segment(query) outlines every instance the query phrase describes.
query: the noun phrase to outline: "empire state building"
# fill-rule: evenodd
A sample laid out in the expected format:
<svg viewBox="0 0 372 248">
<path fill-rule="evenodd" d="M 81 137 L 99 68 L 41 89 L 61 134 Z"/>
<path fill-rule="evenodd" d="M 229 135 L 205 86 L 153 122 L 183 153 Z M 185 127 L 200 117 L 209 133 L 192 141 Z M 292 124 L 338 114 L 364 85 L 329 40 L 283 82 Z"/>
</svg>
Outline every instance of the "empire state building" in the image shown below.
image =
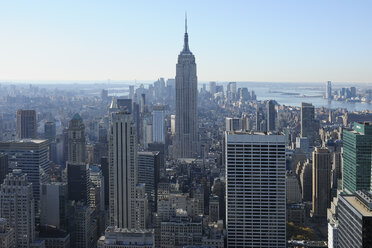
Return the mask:
<svg viewBox="0 0 372 248">
<path fill-rule="evenodd" d="M 185 24 L 184 47 L 178 57 L 178 62 L 176 66 L 176 125 L 175 136 L 176 154 L 177 158 L 193 158 L 197 156 L 198 136 L 197 109 L 197 81 L 195 57 L 189 49 L 187 27 L 187 19 L 185 19 Z"/>
</svg>

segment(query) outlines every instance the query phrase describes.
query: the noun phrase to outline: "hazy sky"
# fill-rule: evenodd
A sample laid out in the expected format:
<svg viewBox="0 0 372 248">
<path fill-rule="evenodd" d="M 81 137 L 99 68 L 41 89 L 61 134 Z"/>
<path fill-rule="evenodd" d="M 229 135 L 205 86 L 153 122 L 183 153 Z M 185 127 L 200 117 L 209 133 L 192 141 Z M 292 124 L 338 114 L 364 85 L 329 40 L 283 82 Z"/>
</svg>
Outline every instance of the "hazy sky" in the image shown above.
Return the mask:
<svg viewBox="0 0 372 248">
<path fill-rule="evenodd" d="M 144 1 L 76 0 L 72 1 L 2 0 L 0 4 L 0 80 L 154 80 L 160 77 L 170 78 L 175 76 L 175 67 L 177 57 L 183 46 L 184 24 L 184 12 L 188 14 L 190 48 L 196 57 L 198 81 L 283 81 L 318 82 L 330 80 L 344 82 L 372 82 L 372 1 L 349 1 L 302 0 L 286 1 L 282 0 L 264 1 L 185 1 L 171 0 Z"/>
</svg>

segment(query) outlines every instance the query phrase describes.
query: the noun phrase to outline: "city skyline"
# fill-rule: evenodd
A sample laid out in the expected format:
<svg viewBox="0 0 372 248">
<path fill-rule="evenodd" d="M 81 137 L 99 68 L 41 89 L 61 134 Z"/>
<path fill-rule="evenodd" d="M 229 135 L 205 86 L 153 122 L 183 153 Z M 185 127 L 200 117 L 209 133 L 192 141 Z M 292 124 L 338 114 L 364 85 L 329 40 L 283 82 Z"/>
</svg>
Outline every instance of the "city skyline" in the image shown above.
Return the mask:
<svg viewBox="0 0 372 248">
<path fill-rule="evenodd" d="M 0 26 L 4 38 L 0 50 L 3 56 L 0 75 L 0 81 L 27 80 L 150 80 L 160 77 L 174 78 L 174 54 L 178 52 L 182 42 L 180 38 L 184 12 L 188 12 L 190 29 L 195 54 L 198 54 L 199 81 L 317 82 L 330 81 L 367 83 L 372 81 L 372 75 L 368 61 L 371 54 L 371 35 L 367 32 L 370 19 L 367 12 L 371 3 L 363 2 L 356 4 L 344 2 L 322 1 L 307 3 L 296 3 L 289 1 L 274 2 L 238 1 L 233 4 L 218 2 L 188 3 L 182 4 L 165 1 L 160 3 L 136 3 L 111 1 L 106 3 L 92 2 L 88 4 L 71 2 L 57 3 L 47 3 L 5 2 L 0 4 L 4 26 Z"/>
</svg>

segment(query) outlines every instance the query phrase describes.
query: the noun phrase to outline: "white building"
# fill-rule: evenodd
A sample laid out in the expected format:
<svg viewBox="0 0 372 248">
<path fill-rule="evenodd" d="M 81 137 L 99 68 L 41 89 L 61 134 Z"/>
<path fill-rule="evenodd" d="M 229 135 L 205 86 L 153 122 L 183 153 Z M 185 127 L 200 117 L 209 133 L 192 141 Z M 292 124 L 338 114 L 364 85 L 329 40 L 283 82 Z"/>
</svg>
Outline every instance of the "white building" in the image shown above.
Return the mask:
<svg viewBox="0 0 372 248">
<path fill-rule="evenodd" d="M 14 172 L 8 174 L 5 179 L 3 184 L 1 185 L 0 194 L 0 217 L 7 219 L 9 227 L 14 229 L 16 245 L 17 248 L 28 248 L 33 242 L 35 238 L 35 225 L 34 204 L 34 200 L 32 190 L 32 184 L 28 182 L 27 177 L 19 168 L 12 171 Z"/>
<path fill-rule="evenodd" d="M 230 132 L 225 132 L 226 156 L 226 218 L 227 240 L 227 247 L 286 247 L 286 184 L 285 179 L 286 175 L 285 164 L 285 135 L 266 135 L 262 133 Z"/>
<path fill-rule="evenodd" d="M 108 226 L 105 232 L 105 236 L 101 236 L 97 243 L 97 248 L 155 248 L 155 243 L 154 232 L 153 230 L 133 229 L 119 228 Z"/>
</svg>

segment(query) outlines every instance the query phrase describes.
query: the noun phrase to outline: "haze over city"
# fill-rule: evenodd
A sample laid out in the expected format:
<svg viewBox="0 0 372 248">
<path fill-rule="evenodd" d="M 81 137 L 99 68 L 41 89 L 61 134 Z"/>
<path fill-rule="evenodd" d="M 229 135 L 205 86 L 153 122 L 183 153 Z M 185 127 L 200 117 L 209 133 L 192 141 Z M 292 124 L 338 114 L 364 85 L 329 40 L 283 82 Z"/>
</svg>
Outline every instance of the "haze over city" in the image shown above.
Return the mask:
<svg viewBox="0 0 372 248">
<path fill-rule="evenodd" d="M 46 83 L 50 80 L 153 80 L 159 77 L 174 77 L 174 55 L 179 52 L 182 41 L 184 14 L 188 12 L 189 32 L 193 34 L 189 45 L 198 56 L 198 81 L 314 82 L 322 82 L 328 80 L 335 82 L 357 82 L 368 83 L 372 82 L 372 70 L 370 60 L 372 53 L 372 34 L 370 26 L 372 19 L 370 12 L 372 5 L 371 1 L 224 1 L 103 1 L 21 1 L 1 1 L 0 31 L 2 35 L 0 51 L 2 58 L 0 62 L 0 81 Z"/>
</svg>

